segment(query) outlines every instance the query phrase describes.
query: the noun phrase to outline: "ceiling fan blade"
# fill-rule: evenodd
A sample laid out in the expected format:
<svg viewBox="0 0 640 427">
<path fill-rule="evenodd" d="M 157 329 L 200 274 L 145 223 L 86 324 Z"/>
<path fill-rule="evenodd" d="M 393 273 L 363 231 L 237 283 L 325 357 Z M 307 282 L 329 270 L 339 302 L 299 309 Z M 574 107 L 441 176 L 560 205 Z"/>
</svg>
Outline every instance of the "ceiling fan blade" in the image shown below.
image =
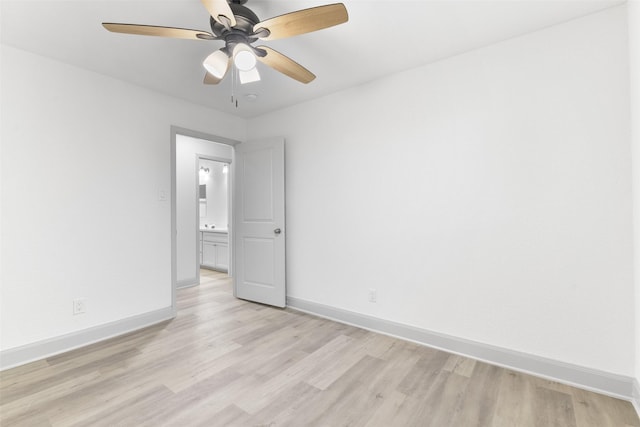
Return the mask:
<svg viewBox="0 0 640 427">
<path fill-rule="evenodd" d="M 228 24 L 230 28 L 236 26 L 236 20 L 234 15 L 227 1 L 228 0 L 201 0 L 203 4 L 210 14 L 215 20 L 221 24 L 226 26 Z M 224 22 L 226 21 L 220 16 L 227 18 L 228 22 Z"/>
<path fill-rule="evenodd" d="M 119 33 L 167 37 L 176 38 L 202 40 L 212 40 L 216 38 L 211 33 L 204 31 L 170 27 L 132 24 L 112 23 L 102 23 L 103 27 L 109 31 Z"/>
<path fill-rule="evenodd" d="M 263 36 L 259 35 L 260 38 L 267 41 L 289 37 L 311 32 L 341 24 L 348 21 L 348 14 L 345 6 L 341 3 L 327 5 L 305 9 L 271 18 L 256 24 L 253 29 L 255 33 L 259 34 L 261 29 L 268 29 L 269 35 Z"/>
<path fill-rule="evenodd" d="M 296 62 L 284 55 L 266 46 L 260 46 L 256 48 L 258 51 L 263 50 L 267 54 L 263 56 L 257 55 L 257 59 L 263 63 L 288 76 L 305 84 L 310 82 L 315 79 L 316 76 L 308 70 Z"/>
<path fill-rule="evenodd" d="M 209 55 L 203 62 L 203 65 L 207 72 L 204 79 L 204 84 L 218 84 L 225 76 L 230 67 L 230 62 L 231 60 L 223 50 L 219 50 Z"/>
</svg>

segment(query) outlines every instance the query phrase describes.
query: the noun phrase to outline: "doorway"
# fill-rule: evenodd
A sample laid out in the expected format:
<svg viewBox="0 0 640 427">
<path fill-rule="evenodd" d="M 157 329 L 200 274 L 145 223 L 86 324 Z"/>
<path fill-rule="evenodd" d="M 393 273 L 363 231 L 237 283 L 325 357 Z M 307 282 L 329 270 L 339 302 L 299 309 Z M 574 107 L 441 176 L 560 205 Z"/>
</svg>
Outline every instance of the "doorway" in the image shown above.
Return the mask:
<svg viewBox="0 0 640 427">
<path fill-rule="evenodd" d="M 202 235 L 200 225 L 209 230 L 213 224 L 218 230 L 226 228 L 227 249 L 226 251 L 227 259 L 224 259 L 225 254 L 220 248 L 219 264 L 213 264 L 219 268 L 226 264 L 228 273 L 233 275 L 233 239 L 229 238 L 233 232 L 232 198 L 233 190 L 234 147 L 239 141 L 177 127 L 171 127 L 171 244 L 171 289 L 172 311 L 176 314 L 176 288 L 199 285 L 200 279 L 201 252 L 203 247 L 201 241 Z M 200 215 L 200 186 L 199 171 L 201 159 L 219 162 L 221 176 L 226 164 L 227 186 L 227 215 L 209 215 L 213 206 L 207 208 L 202 223 Z M 219 249 L 215 246 L 207 245 L 206 250 L 209 257 L 212 248 Z"/>
<path fill-rule="evenodd" d="M 230 192 L 230 164 L 226 161 L 215 158 L 199 155 L 197 168 L 198 180 L 198 200 L 197 198 L 199 245 L 199 259 L 200 269 L 204 268 L 230 274 L 230 248 L 231 236 L 229 232 L 229 226 L 231 205 Z"/>
<path fill-rule="evenodd" d="M 228 164 L 230 205 L 228 220 L 228 270 L 233 280 L 234 296 L 251 301 L 281 307 L 286 307 L 285 246 L 286 231 L 285 220 L 284 137 L 279 137 L 241 142 L 172 126 L 171 133 L 171 303 L 173 315 L 177 314 L 176 296 L 178 287 L 199 285 L 200 269 L 200 245 L 199 184 L 199 159 L 204 156 Z"/>
</svg>

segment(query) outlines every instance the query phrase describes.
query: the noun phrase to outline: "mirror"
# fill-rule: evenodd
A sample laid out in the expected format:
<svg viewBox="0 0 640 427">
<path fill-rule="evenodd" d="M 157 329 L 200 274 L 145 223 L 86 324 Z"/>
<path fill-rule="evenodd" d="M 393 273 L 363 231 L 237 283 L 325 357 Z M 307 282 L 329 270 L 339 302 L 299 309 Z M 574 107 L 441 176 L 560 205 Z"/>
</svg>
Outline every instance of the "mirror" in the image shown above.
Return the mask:
<svg viewBox="0 0 640 427">
<path fill-rule="evenodd" d="M 199 187 L 199 217 L 204 219 L 207 215 L 206 191 L 206 184 L 200 184 Z"/>
<path fill-rule="evenodd" d="M 225 230 L 228 228 L 228 173 L 229 167 L 228 163 L 203 158 L 199 158 L 198 166 L 199 184 L 198 188 L 200 227 L 201 229 L 210 228 Z"/>
</svg>

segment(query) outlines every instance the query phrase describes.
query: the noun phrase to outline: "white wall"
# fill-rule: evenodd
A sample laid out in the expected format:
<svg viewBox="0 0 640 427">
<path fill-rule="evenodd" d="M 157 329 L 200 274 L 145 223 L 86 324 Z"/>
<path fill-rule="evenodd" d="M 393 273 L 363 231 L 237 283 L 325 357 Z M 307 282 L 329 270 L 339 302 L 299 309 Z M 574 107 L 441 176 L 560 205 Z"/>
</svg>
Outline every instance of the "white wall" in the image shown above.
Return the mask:
<svg viewBox="0 0 640 427">
<path fill-rule="evenodd" d="M 284 135 L 286 139 L 288 292 L 290 296 L 501 347 L 631 377 L 634 371 L 631 184 L 625 8 L 620 7 L 395 75 L 249 121 L 248 138 Z M 367 302 L 368 288 L 377 288 L 378 304 Z"/>
<path fill-rule="evenodd" d="M 198 157 L 202 155 L 218 158 L 231 162 L 233 157 L 233 150 L 232 146 L 177 134 L 176 141 L 176 173 L 177 209 L 176 216 L 177 238 L 177 276 L 178 286 L 186 286 L 196 284 L 198 275 L 199 261 L 199 256 L 197 248 L 197 232 L 199 225 L 196 208 L 199 199 L 196 184 Z"/>
<path fill-rule="evenodd" d="M 159 191 L 170 192 L 170 126 L 174 125 L 236 139 L 244 139 L 246 124 L 244 120 L 149 91 L 123 82 L 2 45 L 2 130 L 2 262 L 1 349 L 6 350 L 171 306 L 170 264 L 170 200 L 159 201 Z M 88 297 L 88 313 L 72 317 L 72 298 Z"/>
<path fill-rule="evenodd" d="M 627 2 L 630 70 L 631 132 L 631 139 L 633 170 L 634 227 L 634 260 L 635 306 L 635 365 L 636 391 L 635 401 L 636 407 L 640 412 L 640 280 L 640 76 L 640 2 L 636 0 Z"/>
</svg>

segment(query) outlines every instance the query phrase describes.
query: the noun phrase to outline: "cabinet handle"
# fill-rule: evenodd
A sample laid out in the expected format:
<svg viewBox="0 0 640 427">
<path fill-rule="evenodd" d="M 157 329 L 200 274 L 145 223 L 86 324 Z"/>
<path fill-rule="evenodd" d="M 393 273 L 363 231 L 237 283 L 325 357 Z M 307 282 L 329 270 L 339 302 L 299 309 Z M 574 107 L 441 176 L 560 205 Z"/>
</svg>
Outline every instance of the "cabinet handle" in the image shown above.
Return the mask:
<svg viewBox="0 0 640 427">
<path fill-rule="evenodd" d="M 280 228 L 276 228 L 275 230 L 274 228 L 274 232 L 277 236 L 278 235 L 281 233 L 281 229 Z"/>
</svg>

